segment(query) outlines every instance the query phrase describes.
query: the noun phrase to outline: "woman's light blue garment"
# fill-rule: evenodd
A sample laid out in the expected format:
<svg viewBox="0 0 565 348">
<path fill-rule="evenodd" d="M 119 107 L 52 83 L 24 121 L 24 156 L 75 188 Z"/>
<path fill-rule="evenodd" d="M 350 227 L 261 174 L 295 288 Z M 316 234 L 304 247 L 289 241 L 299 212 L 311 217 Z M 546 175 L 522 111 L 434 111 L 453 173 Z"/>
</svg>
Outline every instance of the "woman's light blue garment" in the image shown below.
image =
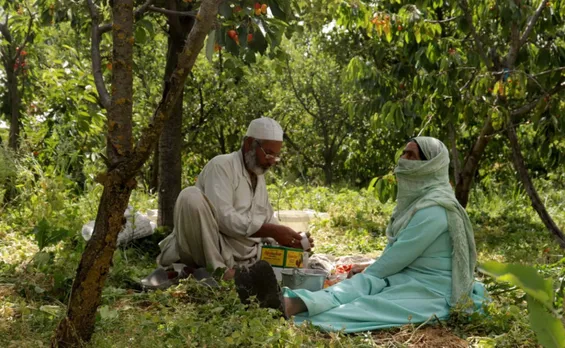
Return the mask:
<svg viewBox="0 0 565 348">
<path fill-rule="evenodd" d="M 362 273 L 323 290 L 313 292 L 306 290 L 291 290 L 284 287 L 284 296 L 292 298 L 299 297 L 306 304 L 308 311 L 295 316 L 294 320 L 298 323 L 308 321 L 326 331 L 360 332 L 415 323 L 424 322 L 434 315 L 441 319 L 445 319 L 449 316 L 452 281 L 451 275 L 452 265 L 452 248 L 445 208 L 438 206 L 434 206 L 418 210 L 408 224 L 398 235 L 396 241 L 388 245 L 381 257 L 377 260 Z M 481 296 L 476 296 L 475 302 L 481 303 Z"/>
</svg>

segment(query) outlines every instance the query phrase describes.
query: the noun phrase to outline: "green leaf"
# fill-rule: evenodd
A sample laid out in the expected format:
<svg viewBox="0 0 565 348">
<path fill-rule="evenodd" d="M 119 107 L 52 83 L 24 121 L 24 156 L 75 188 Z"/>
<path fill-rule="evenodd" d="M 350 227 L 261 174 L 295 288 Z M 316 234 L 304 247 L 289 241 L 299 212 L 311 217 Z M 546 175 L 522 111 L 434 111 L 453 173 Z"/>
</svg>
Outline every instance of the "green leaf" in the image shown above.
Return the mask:
<svg viewBox="0 0 565 348">
<path fill-rule="evenodd" d="M 52 315 L 58 315 L 61 310 L 61 307 L 54 305 L 43 305 L 39 307 L 40 312 L 41 311 Z"/>
<path fill-rule="evenodd" d="M 269 7 L 271 12 L 275 18 L 285 21 L 287 21 L 287 15 L 280 6 L 277 0 L 269 0 L 267 3 Z"/>
<path fill-rule="evenodd" d="M 255 52 L 250 50 L 246 50 L 244 57 L 244 61 L 250 64 L 252 64 L 256 63 L 256 56 Z"/>
<path fill-rule="evenodd" d="M 216 31 L 212 30 L 208 35 L 208 39 L 207 40 L 205 54 L 206 52 L 206 57 L 210 63 L 211 61 L 212 63 L 213 53 L 214 55 L 215 39 L 215 35 Z"/>
<path fill-rule="evenodd" d="M 246 48 L 248 44 L 247 40 L 248 34 L 248 30 L 247 26 L 241 25 L 237 30 L 238 35 L 241 49 L 242 48 Z"/>
<path fill-rule="evenodd" d="M 368 188 L 368 192 L 372 192 L 375 188 L 374 186 L 377 181 L 380 178 L 376 177 L 374 178 L 373 178 L 369 184 Z"/>
<path fill-rule="evenodd" d="M 227 51 L 235 56 L 238 56 L 239 54 L 239 47 L 235 41 L 228 36 L 225 37 L 225 46 Z M 227 31 L 226 34 L 227 35 Z"/>
<path fill-rule="evenodd" d="M 219 7 L 218 12 L 226 19 L 230 19 L 233 15 L 233 11 L 228 1 L 222 1 Z"/>
<path fill-rule="evenodd" d="M 552 308 L 553 294 L 552 284 L 551 280 L 547 280 L 540 276 L 535 268 L 528 266 L 516 264 L 505 264 L 492 261 L 491 261 L 480 264 L 479 269 L 481 272 L 491 276 L 499 281 L 507 282 L 520 288 L 529 295 L 542 303 L 548 308 Z"/>
<path fill-rule="evenodd" d="M 41 251 L 37 253 L 36 253 L 33 258 L 34 262 L 35 265 L 39 266 L 41 265 L 45 265 L 52 261 L 53 257 L 53 255 L 54 254 Z"/>
<path fill-rule="evenodd" d="M 421 35 L 420 28 L 418 27 L 414 27 L 414 35 L 417 43 L 420 43 L 421 41 Z"/>
<path fill-rule="evenodd" d="M 34 236 L 37 243 L 40 251 L 44 249 L 47 246 L 55 244 L 67 237 L 70 233 L 67 229 L 55 228 L 50 225 L 44 217 L 34 228 L 31 232 Z"/>
<path fill-rule="evenodd" d="M 381 203 L 385 203 L 386 201 L 386 192 L 385 194 L 386 187 L 385 182 L 381 179 L 379 179 L 376 184 L 375 186 L 377 195 L 378 198 Z"/>
<path fill-rule="evenodd" d="M 551 57 L 550 52 L 549 50 L 544 48 L 545 49 L 540 49 L 537 57 L 536 64 L 540 69 L 544 69 L 549 67 L 551 62 Z"/>
<path fill-rule="evenodd" d="M 103 305 L 105 306 L 100 307 L 100 316 L 102 320 L 109 320 L 118 318 L 118 312 L 115 310 L 110 309 L 107 305 Z"/>
<path fill-rule="evenodd" d="M 141 19 L 135 23 L 137 27 L 138 26 L 141 26 L 146 29 L 150 37 L 152 37 L 155 35 L 155 31 L 152 22 L 146 19 Z"/>
<path fill-rule="evenodd" d="M 257 28 L 253 33 L 253 39 L 250 43 L 249 41 L 248 47 L 254 51 L 259 53 L 264 54 L 267 48 L 267 42 L 263 34 L 259 28 Z"/>
<path fill-rule="evenodd" d="M 546 348 L 558 348 L 565 347 L 565 329 L 560 320 L 550 313 L 547 310 L 541 303 L 531 296 L 527 294 L 528 309 L 530 321 L 530 324 L 535 333 L 539 343 Z"/>
<path fill-rule="evenodd" d="M 46 246 L 46 242 L 49 229 L 49 225 L 45 218 L 44 218 L 33 228 L 32 232 L 38 245 L 40 251 Z"/>
<path fill-rule="evenodd" d="M 137 26 L 135 29 L 134 38 L 135 36 L 135 42 L 139 44 L 144 44 L 147 42 L 148 36 L 145 28 L 141 26 Z"/>
</svg>

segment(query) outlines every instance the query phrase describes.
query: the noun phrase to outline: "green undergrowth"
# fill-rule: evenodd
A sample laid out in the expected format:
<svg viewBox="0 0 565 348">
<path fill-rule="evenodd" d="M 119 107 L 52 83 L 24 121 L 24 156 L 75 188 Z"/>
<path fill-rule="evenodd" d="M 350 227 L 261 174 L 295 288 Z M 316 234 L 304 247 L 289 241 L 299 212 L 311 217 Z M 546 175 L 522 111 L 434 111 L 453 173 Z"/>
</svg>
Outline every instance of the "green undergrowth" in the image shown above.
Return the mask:
<svg viewBox="0 0 565 348">
<path fill-rule="evenodd" d="M 232 283 L 222 283 L 222 289 L 211 289 L 190 280 L 170 290 L 145 293 L 139 290 L 139 280 L 154 269 L 158 242 L 165 234 L 158 230 L 155 235 L 120 248 L 116 252 L 96 320 L 96 330 L 89 347 L 194 347 L 255 346 L 410 347 L 418 337 L 423 343 L 426 328 L 415 325 L 373 333 L 353 335 L 323 333 L 310 326 L 298 326 L 282 319 L 276 311 L 261 309 L 254 305 L 247 309 L 238 300 Z M 45 175 L 34 188 L 24 189 L 16 209 L 3 208 L 0 226 L 0 347 L 38 347 L 48 345 L 51 334 L 64 314 L 74 274 L 85 244 L 80 233 L 80 226 L 95 217 L 100 188 L 93 185 L 85 195 L 77 195 Z M 310 231 L 315 239 L 316 252 L 338 256 L 355 254 L 377 256 L 386 244 L 385 227 L 395 205 L 391 202 L 384 204 L 365 190 L 316 187 L 282 187 L 274 185 L 269 187 L 274 210 L 306 209 L 329 213 L 311 222 Z M 521 190 L 475 190 L 467 211 L 474 225 L 479 261 L 495 260 L 533 265 L 545 276 L 556 279 L 555 288 L 563 286 L 556 280 L 563 279 L 562 253 L 530 206 L 528 199 Z M 529 327 L 524 292 L 479 276 L 486 285 L 492 299 L 481 312 L 470 313 L 466 308 L 455 309 L 448 322 L 438 323 L 435 319 L 428 322 L 453 339 L 462 340 L 471 346 L 490 347 L 536 347 L 535 338 Z M 565 222 L 565 191 L 554 190 L 547 184 L 541 182 L 541 195 L 556 222 L 563 227 Z M 67 238 L 40 251 L 32 230 L 43 218 L 53 230 L 65 229 L 71 232 Z M 156 207 L 156 197 L 134 192 L 131 202 L 132 208 L 142 211 Z M 562 294 L 558 291 L 556 302 L 558 308 L 562 308 Z"/>
</svg>

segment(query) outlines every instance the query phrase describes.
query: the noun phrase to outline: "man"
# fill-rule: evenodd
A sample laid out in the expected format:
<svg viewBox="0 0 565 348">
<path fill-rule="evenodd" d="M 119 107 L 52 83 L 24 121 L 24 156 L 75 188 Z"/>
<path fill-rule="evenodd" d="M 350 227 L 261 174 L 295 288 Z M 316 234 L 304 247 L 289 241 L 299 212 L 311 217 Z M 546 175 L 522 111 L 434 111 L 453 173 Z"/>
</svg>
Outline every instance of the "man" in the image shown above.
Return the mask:
<svg viewBox="0 0 565 348">
<path fill-rule="evenodd" d="M 479 284 L 474 283 L 474 271 L 476 256 L 473 232 L 468 216 L 454 196 L 448 177 L 449 155 L 447 148 L 441 141 L 430 137 L 416 137 L 407 144 L 395 170 L 398 185 L 397 204 L 386 231 L 389 242 L 381 257 L 363 271 L 329 288 L 315 292 L 300 289 L 296 290 L 285 288 L 282 306 L 285 317 L 294 316 L 296 322 L 307 321 L 327 331 L 359 332 L 403 325 L 410 323 L 424 322 L 435 315 L 441 319 L 448 318 L 451 306 L 469 300 L 474 300 L 477 305 L 482 301 L 484 293 Z M 269 289 L 272 293 L 277 285 L 272 283 Z"/>
<path fill-rule="evenodd" d="M 200 174 L 194 187 L 188 187 L 181 192 L 175 205 L 174 218 L 175 225 L 172 233 L 159 243 L 161 253 L 156 260 L 161 267 L 166 267 L 174 263 L 182 263 L 195 268 L 202 267 L 214 269 L 221 268 L 229 269 L 223 277 L 227 280 L 233 278 L 235 266 L 250 266 L 258 260 L 259 244 L 269 239 L 274 239 L 278 244 L 289 247 L 301 248 L 301 235 L 292 229 L 279 224 L 273 214 L 273 210 L 268 198 L 264 175 L 269 169 L 280 161 L 280 153 L 283 143 L 283 129 L 274 119 L 264 117 L 251 121 L 240 150 L 229 154 L 216 156 L 206 165 Z"/>
</svg>

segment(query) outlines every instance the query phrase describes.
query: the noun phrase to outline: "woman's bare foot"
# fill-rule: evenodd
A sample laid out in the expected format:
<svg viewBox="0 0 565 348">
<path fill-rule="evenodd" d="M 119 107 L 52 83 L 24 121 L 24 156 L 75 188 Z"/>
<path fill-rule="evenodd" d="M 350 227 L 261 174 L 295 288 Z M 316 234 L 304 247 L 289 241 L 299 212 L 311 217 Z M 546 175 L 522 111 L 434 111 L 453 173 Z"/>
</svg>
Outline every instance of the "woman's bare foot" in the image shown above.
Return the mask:
<svg viewBox="0 0 565 348">
<path fill-rule="evenodd" d="M 289 298 L 285 297 L 284 300 L 284 314 L 286 318 L 289 318 L 294 315 L 300 313 L 307 311 L 307 308 L 304 302 L 299 298 Z"/>
</svg>

